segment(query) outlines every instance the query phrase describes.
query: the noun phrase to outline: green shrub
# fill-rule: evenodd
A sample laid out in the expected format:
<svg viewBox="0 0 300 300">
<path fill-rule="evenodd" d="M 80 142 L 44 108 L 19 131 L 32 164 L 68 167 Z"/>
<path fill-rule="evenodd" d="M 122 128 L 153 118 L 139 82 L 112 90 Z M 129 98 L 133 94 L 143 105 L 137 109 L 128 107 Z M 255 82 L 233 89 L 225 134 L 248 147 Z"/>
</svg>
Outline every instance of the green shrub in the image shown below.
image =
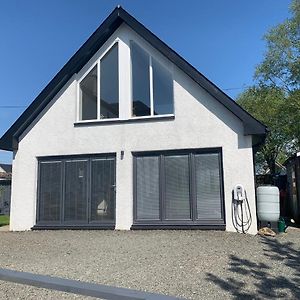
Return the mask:
<svg viewBox="0 0 300 300">
<path fill-rule="evenodd" d="M 5 225 L 9 225 L 9 216 L 7 215 L 0 215 L 0 227 Z"/>
</svg>

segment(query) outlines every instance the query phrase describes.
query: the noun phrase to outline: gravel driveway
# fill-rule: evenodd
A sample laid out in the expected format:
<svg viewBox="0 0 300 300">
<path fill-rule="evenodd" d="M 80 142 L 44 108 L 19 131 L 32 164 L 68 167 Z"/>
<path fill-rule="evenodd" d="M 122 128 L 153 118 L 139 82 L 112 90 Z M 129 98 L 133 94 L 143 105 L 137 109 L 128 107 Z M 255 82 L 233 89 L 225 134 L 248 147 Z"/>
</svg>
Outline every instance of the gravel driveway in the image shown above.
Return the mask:
<svg viewBox="0 0 300 300">
<path fill-rule="evenodd" d="M 0 232 L 1 245 L 0 258 L 0 267 L 16 270 L 56 276 L 72 279 L 154 292 L 194 299 L 269 299 L 273 298 L 292 299 L 300 299 L 300 229 L 290 228 L 287 233 L 273 238 L 268 238 L 224 232 L 207 231 L 43 231 L 14 233 L 8 232 Z M 93 299 L 80 296 L 0 281 L 0 299 Z"/>
</svg>

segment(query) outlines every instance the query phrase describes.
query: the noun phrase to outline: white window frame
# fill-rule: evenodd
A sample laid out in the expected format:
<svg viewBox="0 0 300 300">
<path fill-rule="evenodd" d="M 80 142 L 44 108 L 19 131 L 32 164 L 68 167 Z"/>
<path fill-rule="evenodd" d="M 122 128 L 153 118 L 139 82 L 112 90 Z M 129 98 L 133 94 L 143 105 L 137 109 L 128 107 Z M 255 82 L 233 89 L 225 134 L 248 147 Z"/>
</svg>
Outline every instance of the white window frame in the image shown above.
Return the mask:
<svg viewBox="0 0 300 300">
<path fill-rule="evenodd" d="M 131 102 L 131 112 L 130 119 L 145 119 L 154 118 L 173 117 L 175 114 L 175 109 L 174 88 L 174 83 L 173 72 L 171 72 L 167 66 L 160 60 L 156 58 L 148 51 L 138 42 L 135 40 L 130 40 L 129 42 L 130 54 L 130 80 Z M 132 115 L 133 107 L 133 82 L 132 69 L 132 65 L 131 44 L 134 43 L 139 47 L 148 55 L 149 59 L 149 74 L 150 102 L 150 115 L 144 116 L 134 116 Z M 167 69 L 171 76 L 172 82 L 173 93 L 172 94 L 173 108 L 173 112 L 169 114 L 166 114 L 154 115 L 154 99 L 153 92 L 154 94 L 153 87 L 153 73 L 152 60 L 154 59 L 166 69 Z"/>
<path fill-rule="evenodd" d="M 166 59 L 155 53 L 146 45 L 137 37 L 133 36 L 123 36 L 121 37 L 117 37 L 108 41 L 105 46 L 100 48 L 89 62 L 77 73 L 75 78 L 76 82 L 76 99 L 75 124 L 111 122 L 116 121 L 126 121 L 144 119 L 155 119 L 174 118 L 175 114 L 175 102 L 174 79 L 174 65 L 165 61 Z M 100 118 L 101 101 L 100 96 L 101 89 L 100 84 L 100 64 L 101 60 L 112 48 L 117 42 L 118 46 L 118 66 L 119 72 L 118 76 L 119 82 L 119 118 Z M 133 92 L 132 69 L 131 47 L 130 46 L 131 42 L 135 43 L 149 56 L 150 96 L 151 114 L 146 116 L 132 116 L 133 102 Z M 173 112 L 169 114 L 154 115 L 153 79 L 152 59 L 154 59 L 170 72 L 173 89 Z M 97 65 L 97 118 L 88 120 L 82 120 L 81 115 L 82 111 L 80 83 L 89 73 Z"/>
<path fill-rule="evenodd" d="M 116 38 L 107 48 L 97 59 L 84 73 L 77 81 L 77 109 L 76 122 L 78 123 L 101 122 L 120 120 L 120 81 L 121 79 L 120 72 L 118 72 L 118 78 L 119 100 L 119 117 L 117 118 L 100 118 L 101 114 L 101 110 L 100 112 L 101 107 L 100 90 L 100 66 L 101 60 L 117 43 L 118 51 L 118 71 L 120 68 L 120 53 L 119 48 L 120 44 L 119 42 L 119 38 Z M 82 104 L 80 84 L 82 80 L 86 79 L 85 78 L 89 73 L 96 65 L 97 67 L 97 119 L 82 120 Z"/>
</svg>

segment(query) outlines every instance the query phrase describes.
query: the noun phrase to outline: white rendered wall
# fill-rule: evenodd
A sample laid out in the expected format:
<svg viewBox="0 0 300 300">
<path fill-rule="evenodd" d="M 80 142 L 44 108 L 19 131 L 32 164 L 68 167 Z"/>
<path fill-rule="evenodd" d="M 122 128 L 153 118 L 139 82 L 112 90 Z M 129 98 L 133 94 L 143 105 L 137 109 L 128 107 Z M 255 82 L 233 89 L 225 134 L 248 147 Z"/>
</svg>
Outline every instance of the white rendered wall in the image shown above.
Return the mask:
<svg viewBox="0 0 300 300">
<path fill-rule="evenodd" d="M 222 147 L 223 156 L 226 227 L 227 231 L 234 231 L 231 219 L 231 204 L 232 198 L 231 191 L 235 184 L 242 183 L 247 191 L 253 219 L 249 233 L 256 233 L 256 216 L 253 167 L 252 157 L 251 136 L 244 136 L 242 122 L 180 70 L 169 62 L 146 43 L 123 24 L 83 69 L 79 74 L 73 76 L 63 89 L 53 100 L 39 117 L 21 137 L 18 150 L 14 155 L 10 230 L 28 230 L 35 224 L 36 214 L 37 156 L 103 153 L 117 152 L 116 169 L 116 229 L 130 229 L 133 222 L 133 177 L 132 173 L 133 165 L 131 151 L 139 151 L 217 147 Z M 86 124 L 82 126 L 74 126 L 77 114 L 77 81 L 93 64 L 103 53 L 103 51 L 118 37 L 119 44 L 120 71 L 121 75 L 120 91 L 120 119 L 129 119 L 131 110 L 129 42 L 132 38 L 138 42 L 148 51 L 168 67 L 173 74 L 174 83 L 175 119 L 138 122 L 109 124 Z M 120 159 L 120 153 L 123 149 L 125 158 Z"/>
</svg>

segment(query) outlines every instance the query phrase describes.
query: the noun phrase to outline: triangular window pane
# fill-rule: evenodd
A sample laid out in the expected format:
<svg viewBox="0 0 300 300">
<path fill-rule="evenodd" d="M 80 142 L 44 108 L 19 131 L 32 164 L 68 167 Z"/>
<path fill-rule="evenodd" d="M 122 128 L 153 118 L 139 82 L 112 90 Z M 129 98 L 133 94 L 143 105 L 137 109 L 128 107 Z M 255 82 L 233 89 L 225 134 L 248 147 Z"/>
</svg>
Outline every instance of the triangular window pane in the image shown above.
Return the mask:
<svg viewBox="0 0 300 300">
<path fill-rule="evenodd" d="M 80 87 L 81 109 L 81 120 L 90 120 L 97 119 L 97 64 L 80 83 Z"/>
</svg>

